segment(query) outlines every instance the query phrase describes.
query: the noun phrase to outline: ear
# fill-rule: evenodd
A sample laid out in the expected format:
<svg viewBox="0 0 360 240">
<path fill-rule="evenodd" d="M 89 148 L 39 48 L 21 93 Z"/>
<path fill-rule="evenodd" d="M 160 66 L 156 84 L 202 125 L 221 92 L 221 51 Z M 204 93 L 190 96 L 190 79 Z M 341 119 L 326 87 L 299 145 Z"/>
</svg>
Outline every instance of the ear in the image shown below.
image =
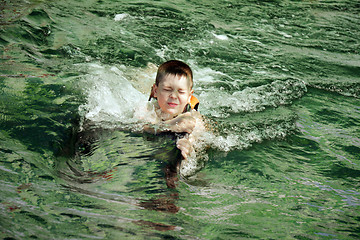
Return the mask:
<svg viewBox="0 0 360 240">
<path fill-rule="evenodd" d="M 190 93 L 188 100 L 188 104 L 189 102 L 190 104 L 192 95 L 194 92 L 194 90 L 191 90 Z"/>
<path fill-rule="evenodd" d="M 157 88 L 156 84 L 153 84 L 151 91 L 151 95 L 153 98 L 157 98 L 157 90 L 158 86 Z"/>
</svg>

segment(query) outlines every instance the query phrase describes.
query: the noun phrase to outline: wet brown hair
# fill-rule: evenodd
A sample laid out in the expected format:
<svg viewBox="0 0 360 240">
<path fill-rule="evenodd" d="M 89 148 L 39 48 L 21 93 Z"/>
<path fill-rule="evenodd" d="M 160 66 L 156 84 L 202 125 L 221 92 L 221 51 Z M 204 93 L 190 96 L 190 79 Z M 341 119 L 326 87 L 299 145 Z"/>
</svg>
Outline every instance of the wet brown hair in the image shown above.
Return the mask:
<svg viewBox="0 0 360 240">
<path fill-rule="evenodd" d="M 165 76 L 171 74 L 179 76 L 185 76 L 188 80 L 190 84 L 190 89 L 192 89 L 193 85 L 193 74 L 191 68 L 185 63 L 181 61 L 175 60 L 170 60 L 160 65 L 157 72 L 155 84 L 158 86 L 160 82 L 164 79 Z"/>
</svg>

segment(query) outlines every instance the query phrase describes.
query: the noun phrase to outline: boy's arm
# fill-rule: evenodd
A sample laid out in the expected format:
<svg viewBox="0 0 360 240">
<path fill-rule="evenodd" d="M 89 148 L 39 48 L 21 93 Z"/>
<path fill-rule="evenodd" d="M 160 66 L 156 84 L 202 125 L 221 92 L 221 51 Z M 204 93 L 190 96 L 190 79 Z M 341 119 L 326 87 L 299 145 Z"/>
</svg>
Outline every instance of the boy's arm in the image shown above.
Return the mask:
<svg viewBox="0 0 360 240">
<path fill-rule="evenodd" d="M 145 132 L 151 133 L 156 135 L 157 134 L 166 132 L 187 133 L 191 133 L 193 130 L 195 126 L 196 120 L 195 118 L 191 116 L 191 113 L 184 113 L 186 114 L 182 114 L 177 117 L 173 119 L 161 122 L 157 124 L 145 124 L 143 128 Z"/>
<path fill-rule="evenodd" d="M 157 124 L 146 124 L 143 128 L 144 131 L 153 134 L 158 134 L 166 132 L 188 133 L 186 137 L 182 138 L 177 141 L 177 148 L 180 150 L 183 157 L 186 161 L 187 158 L 195 153 L 194 145 L 198 139 L 201 134 L 206 131 L 206 130 L 202 115 L 199 112 L 193 111 L 182 114 L 177 117 L 173 119 L 161 122 Z"/>
<path fill-rule="evenodd" d="M 195 119 L 196 126 L 191 133 L 177 141 L 177 147 L 181 152 L 182 155 L 185 160 L 190 156 L 194 155 L 196 151 L 195 149 L 195 145 L 199 138 L 206 130 L 202 115 L 198 112 L 193 112 L 193 116 Z"/>
<path fill-rule="evenodd" d="M 147 124 L 143 126 L 143 130 L 148 133 L 154 134 L 155 135 L 166 132 L 170 132 L 171 131 L 168 126 L 163 123 L 165 122 L 161 122 L 158 124 Z"/>
<path fill-rule="evenodd" d="M 193 146 L 194 142 L 187 138 L 182 138 L 178 140 L 176 144 L 177 148 L 181 151 L 181 156 L 182 154 L 183 159 L 187 160 L 188 156 L 190 156 L 194 154 L 195 152 L 195 150 Z"/>
</svg>

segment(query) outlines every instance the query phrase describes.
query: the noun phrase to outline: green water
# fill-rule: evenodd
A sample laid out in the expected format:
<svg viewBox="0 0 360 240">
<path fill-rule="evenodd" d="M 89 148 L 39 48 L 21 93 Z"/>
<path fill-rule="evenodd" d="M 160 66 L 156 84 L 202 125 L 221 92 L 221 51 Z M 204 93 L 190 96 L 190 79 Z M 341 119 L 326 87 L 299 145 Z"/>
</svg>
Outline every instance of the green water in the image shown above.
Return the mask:
<svg viewBox="0 0 360 240">
<path fill-rule="evenodd" d="M 0 62 L 0 237 L 4 239 L 293 239 L 360 239 L 360 53 L 360 4 L 356 1 L 327 0 L 323 1 L 252 1 L 112 1 L 108 0 L 72 1 L 6 1 L 0 2 Z M 146 103 L 157 65 L 169 59 L 179 59 L 188 63 L 194 71 L 195 93 L 200 100 L 200 111 L 214 127 L 214 133 L 205 136 L 210 148 L 204 153 L 205 167 L 190 179 L 175 181 L 175 188 L 168 186 L 165 171 L 178 155 L 171 136 L 156 137 L 133 132 L 137 125 L 135 109 Z"/>
</svg>

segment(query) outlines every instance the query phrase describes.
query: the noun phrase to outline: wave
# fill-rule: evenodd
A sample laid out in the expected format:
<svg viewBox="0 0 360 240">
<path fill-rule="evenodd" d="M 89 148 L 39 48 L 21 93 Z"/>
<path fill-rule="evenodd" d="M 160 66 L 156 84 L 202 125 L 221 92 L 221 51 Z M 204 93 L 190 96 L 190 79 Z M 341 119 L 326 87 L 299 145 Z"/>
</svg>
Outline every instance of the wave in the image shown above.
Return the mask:
<svg viewBox="0 0 360 240">
<path fill-rule="evenodd" d="M 137 121 L 134 117 L 135 109 L 139 107 L 146 107 L 147 97 L 136 89 L 134 87 L 125 77 L 125 73 L 115 66 L 109 66 L 93 63 L 89 64 L 84 64 L 77 66 L 88 73 L 82 77 L 81 84 L 86 96 L 86 103 L 79 107 L 79 111 L 83 118 L 91 121 L 95 123 L 102 123 L 105 128 L 106 123 L 112 124 L 115 128 L 119 124 L 130 124 Z"/>
<path fill-rule="evenodd" d="M 201 112 L 209 121 L 209 125 L 216 125 L 215 129 L 203 134 L 200 145 L 205 143 L 215 149 L 226 152 L 235 149 L 242 149 L 247 148 L 254 144 L 265 140 L 285 137 L 296 130 L 295 120 L 297 115 L 285 107 L 305 94 L 307 90 L 305 83 L 301 80 L 293 79 L 278 80 L 256 87 L 248 87 L 242 90 L 233 92 L 212 88 L 208 90 L 203 90 L 207 84 L 213 83 L 216 79 L 210 78 L 198 80 L 201 86 L 195 89 L 201 101 Z M 87 74 L 82 77 L 81 84 L 86 96 L 86 103 L 79 107 L 79 111 L 84 120 L 88 120 L 103 128 L 127 128 L 131 130 L 141 121 L 146 121 L 147 93 L 144 89 L 152 84 L 156 67 L 150 64 L 148 68 L 134 68 L 122 66 L 113 66 L 90 63 L 76 66 Z M 210 69 L 196 69 L 195 74 L 216 73 Z M 142 81 L 138 81 L 138 76 L 142 76 Z"/>
<path fill-rule="evenodd" d="M 246 112 L 255 112 L 262 111 L 269 107 L 276 107 L 290 104 L 295 100 L 303 96 L 307 89 L 305 84 L 303 81 L 295 79 L 282 80 L 278 80 L 268 84 L 252 88 L 248 87 L 243 90 L 231 93 L 224 91 L 219 91 L 219 89 L 213 89 L 200 93 L 200 99 L 207 99 L 203 102 L 202 106 L 205 112 L 211 116 L 224 118 L 233 113 Z"/>
</svg>

